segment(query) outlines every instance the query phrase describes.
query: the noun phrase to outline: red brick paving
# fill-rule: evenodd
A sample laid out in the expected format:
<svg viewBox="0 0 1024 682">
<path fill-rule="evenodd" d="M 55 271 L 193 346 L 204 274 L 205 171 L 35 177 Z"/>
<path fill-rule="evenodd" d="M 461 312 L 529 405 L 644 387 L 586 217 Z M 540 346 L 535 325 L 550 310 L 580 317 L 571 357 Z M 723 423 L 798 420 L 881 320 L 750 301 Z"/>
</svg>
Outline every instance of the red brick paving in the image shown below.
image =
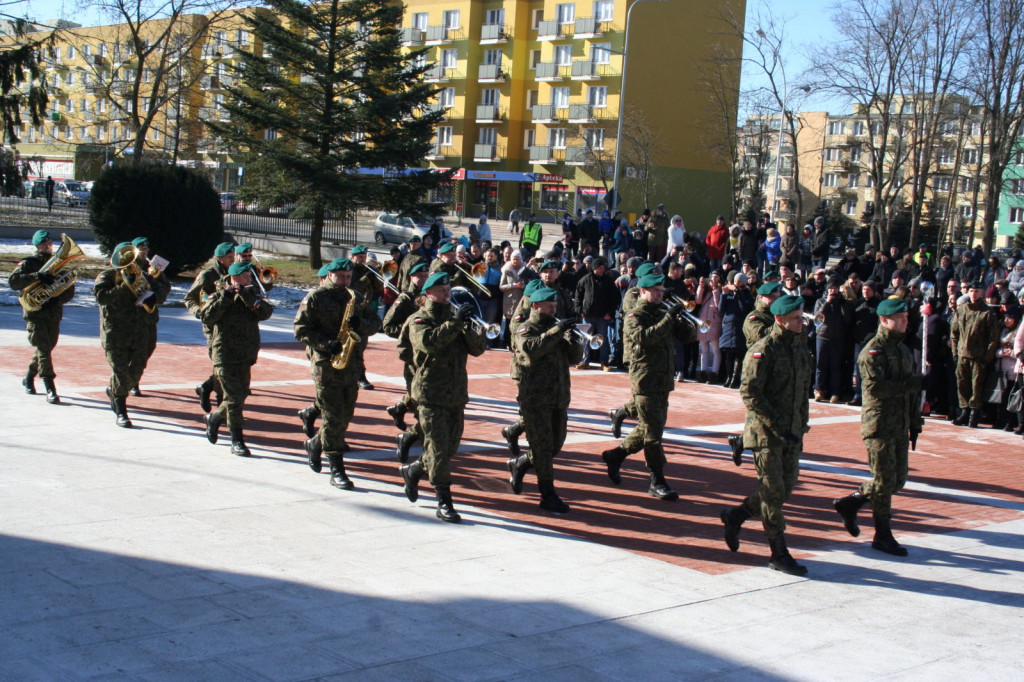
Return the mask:
<svg viewBox="0 0 1024 682">
<path fill-rule="evenodd" d="M 471 401 L 467 410 L 491 414 L 467 417 L 464 443 L 494 443 L 491 447 L 460 454 L 454 464 L 455 499 L 513 519 L 709 573 L 721 573 L 764 564 L 767 548 L 755 519 L 747 523 L 740 552 L 732 555 L 723 545 L 718 510 L 735 504 L 757 485 L 748 452 L 738 470 L 724 450 L 712 450 L 694 442 L 669 443 L 666 475 L 682 499 L 668 503 L 649 497 L 641 452 L 627 459 L 620 488 L 609 483 L 598 453 L 614 444 L 610 439 L 567 445 L 556 463 L 559 492 L 573 510 L 561 518 L 539 510 L 535 479 L 528 474 L 523 496 L 515 497 L 507 490 L 506 450 L 498 429 L 515 417 L 515 386 L 508 377 L 470 380 L 470 393 L 496 402 Z M 1021 438 L 989 429 L 969 430 L 930 419 L 918 446 L 923 454 L 912 454 L 910 482 L 988 496 L 1024 505 Z M 160 416 L 202 431 L 199 408 L 191 386 L 208 376 L 209 365 L 205 346 L 160 344 L 141 383 L 146 398 L 129 398 L 129 412 Z M 838 543 L 870 541 L 870 514 L 863 514 L 864 534 L 854 541 L 844 531 L 829 501 L 854 489 L 857 479 L 804 467 L 797 490 L 786 509 L 790 547 L 799 558 Z M 1021 512 L 935 492 L 905 490 L 895 501 L 895 530 L 900 537 L 949 532 L 1018 518 Z M 296 466 L 306 467 L 297 411 L 311 402 L 312 385 L 256 387 L 247 404 L 247 440 L 252 445 L 275 450 Z M 608 436 L 606 411 L 629 397 L 628 378 L 624 373 L 575 372 L 569 435 Z M 743 408 L 737 391 L 685 383 L 671 396 L 669 429 L 743 422 Z M 400 387 L 379 381 L 375 391 L 362 391 L 348 440 L 357 450 L 393 450 L 395 430 L 383 408 L 399 398 Z M 805 440 L 806 462 L 866 471 L 866 457 L 857 422 L 813 426 Z M 58 388 L 66 393 L 84 392 L 106 406 L 103 389 L 110 373 L 99 345 L 57 348 Z M 253 381 L 309 380 L 307 366 L 263 358 L 253 370 Z M 348 467 L 350 474 L 401 484 L 395 459 L 360 460 L 355 452 Z M 370 373 L 398 378 L 402 373 L 393 345 L 372 343 L 366 357 Z M 492 351 L 469 361 L 470 374 L 507 374 L 509 355 Z M 28 347 L 5 348 L 0 370 L 19 376 L 29 357 Z M 838 406 L 812 404 L 811 418 L 855 416 L 857 411 Z M 263 348 L 304 361 L 304 350 L 297 344 L 277 344 Z M 693 434 L 724 444 L 727 433 Z M 188 388 L 149 390 L 146 386 L 182 384 Z M 96 414 L 116 428 L 108 411 Z M 423 500 L 412 513 L 427 514 Z"/>
</svg>

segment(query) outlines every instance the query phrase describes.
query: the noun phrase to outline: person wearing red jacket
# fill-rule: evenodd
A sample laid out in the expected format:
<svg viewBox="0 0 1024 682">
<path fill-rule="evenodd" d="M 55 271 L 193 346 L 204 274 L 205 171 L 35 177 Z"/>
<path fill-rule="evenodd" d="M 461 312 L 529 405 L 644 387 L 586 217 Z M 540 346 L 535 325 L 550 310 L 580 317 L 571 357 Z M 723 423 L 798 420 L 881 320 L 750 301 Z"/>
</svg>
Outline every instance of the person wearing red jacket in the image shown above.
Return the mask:
<svg viewBox="0 0 1024 682">
<path fill-rule="evenodd" d="M 729 233 L 725 223 L 724 216 L 719 215 L 716 220 L 715 224 L 709 228 L 705 241 L 711 271 L 721 268 L 729 240 Z"/>
</svg>

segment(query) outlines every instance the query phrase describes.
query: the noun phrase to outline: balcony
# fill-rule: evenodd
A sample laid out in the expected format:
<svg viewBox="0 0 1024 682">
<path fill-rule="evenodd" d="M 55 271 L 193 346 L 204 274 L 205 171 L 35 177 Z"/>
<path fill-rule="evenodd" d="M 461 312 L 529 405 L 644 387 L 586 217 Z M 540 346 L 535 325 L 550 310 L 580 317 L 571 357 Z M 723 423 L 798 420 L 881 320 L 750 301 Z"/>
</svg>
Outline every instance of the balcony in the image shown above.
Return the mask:
<svg viewBox="0 0 1024 682">
<path fill-rule="evenodd" d="M 405 27 L 400 30 L 401 38 L 401 43 L 403 47 L 410 47 L 422 45 L 424 40 L 424 31 L 421 29 L 413 27 Z"/>
<path fill-rule="evenodd" d="M 611 64 L 600 63 L 589 60 L 580 60 L 572 63 L 571 80 L 578 81 L 582 81 L 597 80 L 603 77 L 612 75 L 616 75 L 613 71 Z"/>
<path fill-rule="evenodd" d="M 447 82 L 449 80 L 448 73 L 449 69 L 439 64 L 431 67 L 423 74 L 424 82 L 431 83 Z"/>
<path fill-rule="evenodd" d="M 537 123 L 554 123 L 562 120 L 559 115 L 555 105 L 550 104 L 548 105 L 534 105 L 532 108 L 532 122 Z"/>
<path fill-rule="evenodd" d="M 495 105 L 488 105 L 485 104 L 476 106 L 476 116 L 475 121 L 478 123 L 496 123 L 503 121 L 503 113 L 499 106 Z"/>
<path fill-rule="evenodd" d="M 585 165 L 588 159 L 588 150 L 583 146 L 573 146 L 565 148 L 565 163 L 568 165 L 580 166 Z"/>
<path fill-rule="evenodd" d="M 451 32 L 449 28 L 443 25 L 430 26 L 426 29 L 425 42 L 426 45 L 438 45 L 450 43 L 452 39 L 450 34 Z"/>
<path fill-rule="evenodd" d="M 500 150 L 498 144 L 482 143 L 478 143 L 474 145 L 474 162 L 493 162 L 500 160 Z"/>
<path fill-rule="evenodd" d="M 562 66 L 553 62 L 547 63 L 541 62 L 536 65 L 535 74 L 535 80 L 539 82 L 555 82 L 563 80 L 564 75 Z"/>
<path fill-rule="evenodd" d="M 457 156 L 454 146 L 435 143 L 430 151 L 424 156 L 425 160 L 440 160 L 449 157 Z"/>
<path fill-rule="evenodd" d="M 502 72 L 500 64 L 484 64 L 479 66 L 478 73 L 478 82 L 486 82 L 490 83 L 497 82 L 503 82 L 506 78 L 506 74 Z"/>
<path fill-rule="evenodd" d="M 831 135 L 827 144 L 838 146 L 851 146 L 859 143 L 858 139 L 855 136 L 846 134 L 841 134 L 837 135 Z"/>
<path fill-rule="evenodd" d="M 537 39 L 541 41 L 547 41 L 556 40 L 566 37 L 572 30 L 571 25 L 567 24 L 562 24 L 555 20 L 539 21 L 537 30 L 538 34 Z"/>
<path fill-rule="evenodd" d="M 481 27 L 481 33 L 480 44 L 493 44 L 506 43 L 509 37 L 505 30 L 504 24 L 486 24 Z"/>
<path fill-rule="evenodd" d="M 568 122 L 573 123 L 594 123 L 599 119 L 598 114 L 604 112 L 604 107 L 597 107 L 593 105 L 585 104 L 575 104 L 569 106 Z"/>
<path fill-rule="evenodd" d="M 548 144 L 547 146 L 534 146 L 530 147 L 530 162 L 537 164 L 552 164 L 557 163 L 560 159 L 565 157 L 565 148 L 557 148 Z"/>
<path fill-rule="evenodd" d="M 607 26 L 607 22 L 603 22 L 596 18 L 592 17 L 576 18 L 573 37 L 575 39 L 582 39 L 597 38 L 602 36 Z"/>
<path fill-rule="evenodd" d="M 446 120 L 449 118 L 452 105 L 437 103 L 427 105 L 423 109 L 423 113 L 429 115 L 440 111 L 443 115 L 441 120 Z"/>
</svg>

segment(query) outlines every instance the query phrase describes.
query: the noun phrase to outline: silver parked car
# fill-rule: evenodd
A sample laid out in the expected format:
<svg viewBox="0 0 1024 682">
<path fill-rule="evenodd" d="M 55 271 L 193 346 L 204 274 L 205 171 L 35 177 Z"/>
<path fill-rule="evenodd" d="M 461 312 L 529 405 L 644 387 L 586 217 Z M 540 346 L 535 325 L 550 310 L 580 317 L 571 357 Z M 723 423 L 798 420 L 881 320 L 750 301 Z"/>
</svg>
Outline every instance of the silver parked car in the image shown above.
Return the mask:
<svg viewBox="0 0 1024 682">
<path fill-rule="evenodd" d="M 405 216 L 383 212 L 374 220 L 374 242 L 380 246 L 389 243 L 402 243 L 407 242 L 415 233 L 422 238 L 429 231 L 430 221 L 422 218 Z"/>
<path fill-rule="evenodd" d="M 56 181 L 54 185 L 54 192 L 53 199 L 54 203 L 64 203 L 69 206 L 86 206 L 89 200 L 90 193 L 83 183 L 71 180 L 64 181 Z"/>
</svg>

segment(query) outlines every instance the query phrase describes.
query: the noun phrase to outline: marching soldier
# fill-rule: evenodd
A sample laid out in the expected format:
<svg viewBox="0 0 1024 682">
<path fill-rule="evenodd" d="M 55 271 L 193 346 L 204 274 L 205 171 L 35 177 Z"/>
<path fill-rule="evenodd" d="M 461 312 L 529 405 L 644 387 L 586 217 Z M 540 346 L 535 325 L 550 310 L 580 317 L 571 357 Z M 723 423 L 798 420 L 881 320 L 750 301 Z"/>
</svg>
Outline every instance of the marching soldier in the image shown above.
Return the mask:
<svg viewBox="0 0 1024 682">
<path fill-rule="evenodd" d="M 206 298 L 215 292 L 219 281 L 228 275 L 228 269 L 234 261 L 233 250 L 235 246 L 233 242 L 223 242 L 214 249 L 214 262 L 197 276 L 184 298 L 185 304 L 191 314 L 199 319 L 199 312 Z M 220 403 L 221 389 L 215 375 L 211 373 L 207 379 L 195 387 L 195 391 L 200 400 L 200 406 L 204 413 L 208 413 L 212 409 L 211 394 L 216 393 Z M 212 361 L 212 330 L 204 324 L 202 328 L 208 347 L 208 353 Z"/>
<path fill-rule="evenodd" d="M 251 368 L 257 361 L 260 347 L 259 322 L 270 318 L 274 309 L 253 283 L 252 261 L 238 260 L 228 268 L 228 275 L 219 281 L 215 292 L 207 297 L 199 313 L 200 320 L 211 329 L 212 357 L 214 372 L 222 389 L 223 400 L 217 409 L 203 416 L 208 440 L 216 445 L 220 426 L 226 419 L 232 440 L 231 453 L 238 456 L 248 457 L 251 453 L 244 441 L 244 422 L 243 409 L 245 401 L 250 392 Z"/>
<path fill-rule="evenodd" d="M 621 483 L 620 467 L 628 455 L 643 450 L 650 476 L 649 495 L 664 500 L 675 500 L 679 495 L 670 488 L 664 477 L 665 458 L 662 437 L 667 417 L 669 393 L 674 390 L 674 367 L 675 339 L 688 343 L 696 338 L 696 331 L 693 325 L 677 316 L 682 307 L 678 304 L 668 311 L 663 304 L 665 276 L 651 273 L 638 280 L 640 303 L 625 319 L 623 339 L 625 343 L 632 347 L 629 371 L 633 398 L 638 417 L 638 425 L 619 446 L 602 453 L 609 477 L 616 486 Z"/>
<path fill-rule="evenodd" d="M 137 385 L 148 361 L 150 350 L 150 322 L 147 318 L 154 313 L 147 312 L 145 305 L 152 301 L 163 302 L 168 294 L 166 279 L 161 280 L 153 278 L 141 267 L 137 275 L 123 273 L 127 267 L 119 269 L 112 267 L 101 272 L 94 283 L 94 295 L 100 307 L 101 331 L 101 342 L 112 370 L 112 374 L 107 392 L 111 408 L 116 416 L 116 424 L 123 428 L 131 428 L 132 424 L 127 414 L 126 399 L 131 389 Z M 152 296 L 142 300 L 127 280 L 134 284 L 136 277 L 146 278 Z M 114 250 L 115 254 L 132 246 L 128 241 L 117 245 Z"/>
<path fill-rule="evenodd" d="M 553 461 L 564 444 L 567 428 L 567 410 L 570 399 L 570 381 L 569 368 L 579 362 L 583 355 L 583 345 L 573 332 L 575 318 L 556 319 L 558 300 L 557 290 L 543 286 L 532 295 L 530 316 L 512 336 L 513 353 L 519 366 L 518 386 L 522 417 L 530 447 L 529 453 L 510 458 L 507 463 L 511 474 L 509 485 L 514 494 L 521 494 L 525 473 L 533 466 L 536 472 L 542 508 L 553 513 L 566 513 L 571 508 L 560 499 L 555 490 Z"/>
<path fill-rule="evenodd" d="M 302 424 L 303 433 L 310 439 L 317 435 L 316 421 L 320 418 L 321 412 L 314 396 L 313 402 L 307 407 L 297 412 Z M 327 262 L 318 271 L 318 286 L 324 286 L 328 273 L 328 268 L 331 263 Z M 306 353 L 311 363 L 311 374 L 314 360 L 313 355 L 307 346 Z M 300 307 L 305 304 L 312 290 L 300 301 Z M 307 451 L 311 458 L 320 457 L 322 450 L 316 449 L 319 454 L 315 455 Z M 343 451 L 347 452 L 349 448 L 343 439 Z M 322 469 L 313 469 L 318 473 Z M 311 467 L 313 466 L 311 459 Z"/>
<path fill-rule="evenodd" d="M 803 330 L 803 298 L 799 296 L 782 296 L 769 306 L 775 322 L 768 335 L 755 343 L 745 355 L 740 392 L 747 409 L 744 444 L 753 450 L 759 485 L 758 491 L 748 496 L 740 506 L 721 512 L 726 543 L 731 552 L 738 551 L 740 529 L 745 519 L 759 515 L 771 548 L 770 568 L 792 575 L 804 576 L 808 569 L 795 561 L 789 553 L 784 537 L 785 525 L 782 509 L 797 482 L 803 435 L 808 431 L 808 397 L 814 368 Z"/>
<path fill-rule="evenodd" d="M 430 274 L 442 272 L 448 275 L 452 286 L 462 286 L 472 291 L 473 286 L 465 272 L 455 264 L 457 257 L 457 244 L 454 242 L 449 242 L 440 246 L 438 253 L 438 257 L 431 262 L 429 270 Z"/>
<path fill-rule="evenodd" d="M 255 261 L 252 243 L 245 242 L 235 246 L 235 262 L 248 262 L 253 263 L 254 267 L 252 274 L 253 279 L 259 278 L 261 273 L 255 268 Z M 259 286 L 254 280 L 253 284 L 257 289 L 262 288 L 264 292 L 268 292 L 273 289 L 273 283 L 260 281 Z"/>
<path fill-rule="evenodd" d="M 48 404 L 58 404 L 60 400 L 55 387 L 55 372 L 52 361 L 52 352 L 58 341 L 64 304 L 72 300 L 76 288 L 72 285 L 63 292 L 50 298 L 36 311 L 23 310 L 29 342 L 35 349 L 25 377 L 22 382 L 27 394 L 36 394 L 34 380 L 37 375 L 43 380 Z M 33 236 L 32 242 L 37 253 L 22 260 L 10 275 L 9 284 L 12 290 L 20 291 L 37 281 L 48 287 L 54 283 L 54 275 L 40 271 L 52 255 L 52 240 L 48 231 L 39 229 Z"/>
<path fill-rule="evenodd" d="M 147 352 L 146 365 L 156 348 L 158 335 L 157 328 L 159 320 L 159 307 L 154 307 L 153 312 L 144 318 L 146 322 L 146 336 Z M 171 288 L 170 282 L 163 270 L 159 270 L 156 275 L 150 274 L 154 282 L 155 297 L 146 303 L 155 306 L 162 305 L 166 300 Z M 138 255 L 136 263 L 141 271 L 149 272 L 151 263 L 149 257 L 149 242 L 147 237 L 138 237 L 131 242 L 138 250 Z M 138 384 L 131 388 L 130 394 L 135 397 L 143 397 Z"/>
<path fill-rule="evenodd" d="M 378 302 L 383 293 L 384 287 L 383 282 L 371 272 L 367 262 L 367 248 L 360 244 L 351 250 L 350 254 L 353 265 L 353 271 L 351 288 L 362 295 L 363 305 L 375 311 L 378 309 Z M 366 390 L 375 390 L 375 386 L 366 379 L 365 367 L 358 381 L 359 388 Z M 364 351 L 368 343 L 369 335 L 362 335 L 360 352 Z"/>
<path fill-rule="evenodd" d="M 754 310 L 747 317 L 742 328 L 745 339 L 745 345 L 748 350 L 759 340 L 767 335 L 774 324 L 774 318 L 770 311 L 770 305 L 781 296 L 782 286 L 777 282 L 769 282 L 762 285 L 758 290 L 758 295 Z M 728 440 L 732 453 L 732 458 L 735 465 L 740 466 L 742 462 L 742 453 L 744 449 L 743 433 L 730 435 Z"/>
<path fill-rule="evenodd" d="M 621 427 L 626 418 L 637 419 L 637 413 L 635 403 L 631 397 L 624 405 L 608 412 L 612 427 L 612 434 L 617 439 L 621 438 Z M 639 288 L 634 283 L 623 295 L 621 313 L 622 320 L 641 304 Z M 637 282 L 644 276 L 656 271 L 657 265 L 646 261 L 638 267 L 635 273 Z M 623 361 L 628 369 L 631 358 L 631 349 L 629 344 L 623 344 Z"/>
<path fill-rule="evenodd" d="M 887 299 L 878 304 L 879 326 L 875 336 L 865 345 L 858 359 L 859 371 L 863 382 L 861 432 L 866 444 L 872 479 L 862 484 L 857 492 L 833 501 L 833 506 L 843 519 L 846 530 L 854 537 L 858 536 L 857 512 L 865 503 L 871 503 L 875 526 L 872 548 L 896 556 L 906 556 L 908 551 L 896 541 L 891 532 L 891 496 L 905 486 L 909 471 L 908 456 L 909 444 L 915 443 L 923 425 L 920 407 L 921 378 L 918 374 L 912 352 L 904 342 L 908 321 L 908 302 L 903 299 Z"/>
<path fill-rule="evenodd" d="M 401 432 L 396 437 L 397 444 L 396 453 L 399 461 L 404 464 L 408 461 L 409 451 L 413 443 L 423 438 L 422 430 L 418 422 L 410 428 L 405 421 L 406 413 L 412 411 L 415 415 L 416 405 L 411 396 L 411 386 L 415 369 L 412 363 L 412 351 L 407 332 L 406 321 L 417 312 L 419 306 L 420 292 L 429 274 L 427 263 L 421 262 L 412 267 L 409 273 L 410 287 L 400 294 L 386 315 L 383 324 L 385 334 L 398 340 L 399 357 L 404 362 L 403 371 L 406 387 L 406 391 L 401 400 L 385 409 Z"/>
<path fill-rule="evenodd" d="M 358 349 L 359 341 L 354 335 L 375 333 L 378 319 L 374 310 L 365 305 L 361 294 L 350 289 L 353 265 L 348 258 L 337 258 L 329 264 L 326 283 L 310 294 L 294 319 L 295 338 L 307 346 L 313 359 L 312 370 L 317 402 L 323 418 L 319 433 L 306 443 L 310 467 L 319 473 L 321 466 L 321 451 L 326 454 L 330 463 L 332 486 L 347 490 L 354 487 L 345 470 L 342 443 L 354 413 L 358 390 L 358 378 L 363 368 L 362 356 Z M 345 349 L 350 354 L 344 367 L 338 369 L 333 363 Z"/>
<path fill-rule="evenodd" d="M 444 522 L 458 523 L 462 520 L 452 503 L 450 460 L 456 454 L 463 430 L 465 405 L 468 401 L 468 379 L 466 364 L 468 355 L 479 356 L 486 350 L 486 338 L 469 324 L 474 311 L 470 304 L 461 305 L 455 314 L 450 303 L 450 277 L 444 273 L 435 271 L 425 282 L 422 290 L 425 300 L 419 312 L 406 322 L 415 366 L 411 395 L 417 405 L 419 422 L 424 433 L 424 453 L 418 461 L 401 466 L 406 496 L 414 503 L 418 498 L 418 484 L 425 472 L 436 492 L 438 507 L 436 516 Z"/>
<path fill-rule="evenodd" d="M 950 336 L 950 346 L 956 359 L 956 379 L 960 416 L 952 422 L 959 426 L 978 427 L 985 403 L 984 389 L 988 368 L 995 356 L 1000 337 L 1000 320 L 984 300 L 985 286 L 980 280 L 969 284 L 970 303 L 958 306 L 951 325 Z"/>
</svg>

